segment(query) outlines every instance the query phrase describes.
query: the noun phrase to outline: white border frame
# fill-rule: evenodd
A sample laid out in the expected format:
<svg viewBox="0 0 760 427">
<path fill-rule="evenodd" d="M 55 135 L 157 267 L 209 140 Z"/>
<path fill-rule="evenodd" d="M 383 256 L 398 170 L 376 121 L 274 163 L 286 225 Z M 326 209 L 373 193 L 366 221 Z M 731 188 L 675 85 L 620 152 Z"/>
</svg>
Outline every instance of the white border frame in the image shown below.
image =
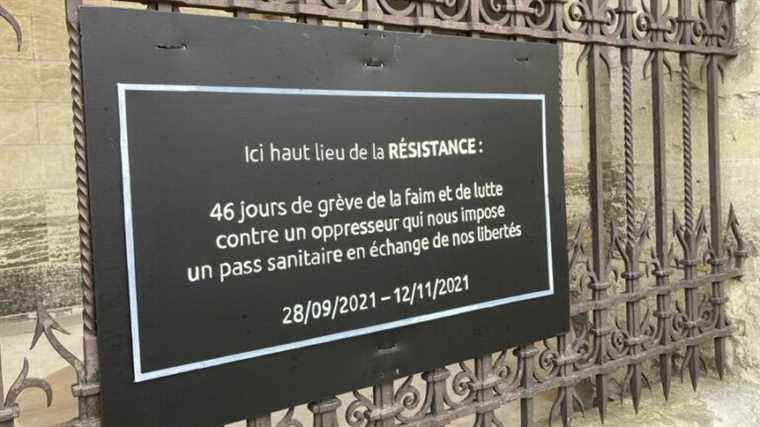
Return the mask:
<svg viewBox="0 0 760 427">
<path fill-rule="evenodd" d="M 125 231 L 128 279 L 134 382 L 140 382 L 282 352 L 309 346 L 331 342 L 378 332 L 526 300 L 554 295 L 554 281 L 549 194 L 546 116 L 546 96 L 542 94 L 438 92 L 343 90 L 284 88 L 180 85 L 160 84 L 133 84 L 117 83 Z M 490 99 L 540 102 L 542 110 L 542 148 L 545 216 L 549 289 L 464 306 L 346 331 L 245 352 L 238 353 L 147 372 L 142 372 L 136 282 L 129 155 L 127 121 L 126 95 L 127 91 L 154 92 L 181 92 L 315 96 L 463 99 Z"/>
</svg>

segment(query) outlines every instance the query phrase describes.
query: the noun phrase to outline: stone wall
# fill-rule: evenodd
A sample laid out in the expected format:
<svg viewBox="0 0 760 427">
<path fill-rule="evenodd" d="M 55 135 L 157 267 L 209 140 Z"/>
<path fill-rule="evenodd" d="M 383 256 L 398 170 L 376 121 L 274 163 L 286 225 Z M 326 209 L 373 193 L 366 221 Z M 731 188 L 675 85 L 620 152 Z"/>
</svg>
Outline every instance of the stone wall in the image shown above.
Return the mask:
<svg viewBox="0 0 760 427">
<path fill-rule="evenodd" d="M 67 39 L 65 27 L 63 0 L 2 0 L 1 4 L 17 18 L 24 32 L 24 42 L 21 52 L 16 52 L 15 34 L 4 21 L 0 21 L 0 276 L 0 316 L 34 309 L 35 298 L 39 298 L 48 306 L 74 305 L 81 299 L 78 292 L 77 241 L 74 164 L 69 87 Z"/>
<path fill-rule="evenodd" d="M 738 57 L 730 63 L 726 70 L 726 81 L 722 88 L 721 106 L 723 187 L 724 198 L 734 204 L 746 238 L 753 243 L 753 256 L 747 260 L 746 274 L 741 283 L 730 287 L 728 308 L 730 315 L 741 329 L 731 341 L 729 362 L 733 365 L 733 372 L 745 380 L 760 384 L 760 260 L 757 255 L 757 246 L 760 242 L 760 1 L 742 1 L 736 3 L 740 51 Z"/>
</svg>

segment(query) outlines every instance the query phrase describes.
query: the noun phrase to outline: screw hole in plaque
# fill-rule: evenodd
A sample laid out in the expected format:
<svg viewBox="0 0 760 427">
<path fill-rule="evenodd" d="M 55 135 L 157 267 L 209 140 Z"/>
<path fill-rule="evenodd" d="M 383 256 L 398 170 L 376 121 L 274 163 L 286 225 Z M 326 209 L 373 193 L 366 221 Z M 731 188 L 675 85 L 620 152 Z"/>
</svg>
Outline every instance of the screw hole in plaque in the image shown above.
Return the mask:
<svg viewBox="0 0 760 427">
<path fill-rule="evenodd" d="M 381 59 L 374 57 L 367 59 L 364 63 L 366 67 L 376 68 L 380 68 L 384 67 L 384 63 Z"/>
<path fill-rule="evenodd" d="M 156 49 L 163 50 L 187 50 L 188 48 L 187 44 L 185 43 L 169 43 L 167 44 L 159 44 L 155 45 Z"/>
</svg>

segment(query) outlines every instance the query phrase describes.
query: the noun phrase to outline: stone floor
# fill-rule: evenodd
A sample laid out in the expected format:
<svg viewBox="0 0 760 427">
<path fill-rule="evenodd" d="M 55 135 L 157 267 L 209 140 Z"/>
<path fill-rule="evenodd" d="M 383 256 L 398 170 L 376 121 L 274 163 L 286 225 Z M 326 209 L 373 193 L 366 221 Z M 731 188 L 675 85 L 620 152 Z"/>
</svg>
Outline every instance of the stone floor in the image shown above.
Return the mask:
<svg viewBox="0 0 760 427">
<path fill-rule="evenodd" d="M 640 414 L 635 414 L 629 400 L 623 405 L 611 403 L 606 426 L 760 426 L 760 385 L 739 382 L 734 376 L 722 382 L 713 376 L 702 378 L 698 392 L 693 393 L 690 385 L 675 382 L 670 402 L 665 402 L 658 387 L 644 392 Z M 17 420 L 16 427 L 37 427 L 64 426 L 76 413 L 76 401 L 71 397 L 70 386 L 75 380 L 74 372 L 61 358 L 57 356 L 43 337 L 31 352 L 29 349 L 35 322 L 28 318 L 0 319 L 0 344 L 2 352 L 2 379 L 7 388 L 12 383 L 22 366 L 25 356 L 30 362 L 30 375 L 46 379 L 53 387 L 54 395 L 52 407 L 46 409 L 43 394 L 36 390 L 26 391 L 19 399 L 22 412 L 21 418 Z M 75 353 L 81 353 L 81 320 L 78 310 L 63 310 L 54 316 L 71 335 L 59 334 L 61 342 Z M 496 414 L 506 426 L 519 424 L 519 408 L 516 402 L 499 409 Z M 537 402 L 535 413 L 539 416 L 537 425 L 548 425 L 546 415 L 551 404 L 551 396 L 542 396 Z M 589 408 L 584 415 L 579 414 L 573 421 L 574 425 L 585 426 L 601 426 L 594 408 Z M 296 409 L 296 418 L 310 426 L 310 414 L 304 405 Z M 472 418 L 467 418 L 454 423 L 456 427 L 472 426 Z M 352 395 L 341 395 L 344 406 L 352 400 Z M 281 412 L 274 415 L 275 421 L 282 416 Z M 235 427 L 241 427 L 244 423 L 235 423 Z"/>
</svg>

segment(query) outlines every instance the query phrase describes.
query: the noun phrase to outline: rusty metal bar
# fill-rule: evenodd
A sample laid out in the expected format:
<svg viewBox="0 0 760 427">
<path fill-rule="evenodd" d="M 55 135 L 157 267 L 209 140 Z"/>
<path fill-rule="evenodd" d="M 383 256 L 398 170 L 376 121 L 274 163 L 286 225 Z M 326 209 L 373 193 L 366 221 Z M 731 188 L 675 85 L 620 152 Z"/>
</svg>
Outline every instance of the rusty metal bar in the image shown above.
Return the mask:
<svg viewBox="0 0 760 427">
<path fill-rule="evenodd" d="M 338 398 L 334 397 L 327 398 L 317 402 L 313 402 L 308 405 L 309 410 L 313 413 L 313 427 L 338 427 L 337 409 L 341 406 L 341 402 Z"/>
<path fill-rule="evenodd" d="M 636 216 L 633 126 L 633 97 L 632 74 L 633 52 L 631 48 L 626 47 L 621 49 L 620 54 L 622 76 L 624 161 L 625 217 L 625 237 L 613 234 L 613 240 L 624 263 L 625 269 L 621 276 L 625 281 L 625 293 L 630 295 L 637 292 L 641 275 L 640 268 L 640 257 L 648 231 L 648 225 L 645 218 L 643 225 L 638 225 Z M 644 344 L 648 338 L 642 331 L 643 323 L 640 317 L 640 299 L 632 298 L 626 302 L 626 325 L 627 339 L 625 345 L 625 355 L 635 356 L 644 349 Z M 632 363 L 627 366 L 626 375 L 623 380 L 623 388 L 621 398 L 627 389 L 631 394 L 635 410 L 638 412 L 642 382 L 644 378 L 640 363 Z M 634 15 L 636 11 L 630 1 L 623 1 L 618 9 L 621 20 L 619 25 L 622 36 L 632 37 L 634 30 Z"/>
<path fill-rule="evenodd" d="M 665 93 L 664 80 L 665 66 L 670 73 L 671 67 L 663 51 L 655 49 L 649 56 L 652 78 L 652 107 L 655 208 L 655 247 L 653 255 L 655 268 L 656 287 L 668 289 L 672 251 L 669 241 L 668 226 L 669 213 L 667 205 L 667 151 L 665 127 Z M 671 294 L 667 292 L 656 296 L 657 337 L 660 345 L 667 345 L 671 339 Z M 667 13 L 661 0 L 651 0 L 651 12 L 653 16 L 654 27 L 651 32 L 652 42 L 662 42 L 666 40 L 667 26 Z M 663 352 L 659 359 L 660 378 L 665 398 L 669 398 L 672 373 L 672 355 Z M 638 402 L 635 405 L 638 410 Z"/>
<path fill-rule="evenodd" d="M 597 309 L 610 308 L 629 301 L 652 297 L 667 292 L 671 292 L 693 288 L 697 288 L 716 281 L 724 281 L 732 279 L 736 279 L 742 276 L 742 271 L 737 269 L 725 270 L 717 274 L 707 274 L 691 280 L 682 279 L 676 282 L 671 282 L 667 288 L 655 287 L 643 287 L 636 291 L 637 292 L 612 295 L 608 298 L 604 300 L 594 301 L 592 300 L 575 303 L 571 305 L 571 316 Z"/>
<path fill-rule="evenodd" d="M 397 407 L 394 394 L 394 387 L 393 380 L 387 380 L 373 387 L 373 401 L 380 414 L 377 420 L 368 422 L 368 426 L 373 427 L 389 427 L 395 424 L 394 423 L 395 411 Z"/>
<path fill-rule="evenodd" d="M 720 159 L 719 102 L 719 57 L 715 55 L 708 55 L 706 59 L 707 87 L 708 152 L 710 205 L 710 237 L 711 255 L 710 262 L 713 273 L 719 273 L 723 270 L 725 262 L 723 245 L 722 216 L 722 205 Z M 726 301 L 722 281 L 715 281 L 712 286 L 712 295 L 710 301 L 713 306 L 713 327 L 717 329 L 728 327 L 724 305 Z M 721 379 L 724 377 L 726 342 L 725 337 L 717 337 L 714 342 L 714 351 L 717 370 Z M 717 34 L 718 24 L 717 0 L 705 0 L 705 17 L 711 33 Z M 717 35 L 708 36 L 708 44 L 718 44 Z"/>
<path fill-rule="evenodd" d="M 475 375 L 478 385 L 475 389 L 475 404 L 491 402 L 493 396 L 493 388 L 488 385 L 495 377 L 492 357 L 490 354 L 479 357 L 475 359 Z M 499 423 L 494 412 L 495 407 L 484 405 L 479 405 L 476 411 L 476 418 L 474 423 L 474 427 L 489 427 L 493 424 Z"/>
<path fill-rule="evenodd" d="M 534 345 L 519 347 L 514 351 L 518 359 L 518 368 L 519 386 L 525 389 L 531 389 L 537 382 L 535 376 L 535 358 L 539 352 Z M 534 400 L 531 396 L 527 396 L 520 399 L 521 417 L 521 427 L 532 427 L 534 424 Z"/>
<path fill-rule="evenodd" d="M 604 138 L 600 123 L 606 119 L 599 114 L 599 103 L 602 96 L 601 84 L 602 74 L 610 71 L 603 45 L 595 44 L 587 46 L 588 61 L 587 72 L 588 86 L 590 162 L 589 171 L 590 179 L 591 239 L 592 251 L 590 276 L 591 280 L 589 286 L 592 291 L 592 300 L 599 301 L 606 299 L 609 286 L 608 277 L 608 256 L 604 226 L 604 199 L 603 170 L 604 162 L 602 146 Z M 607 308 L 595 308 L 593 312 L 594 362 L 598 365 L 604 364 L 608 357 L 609 336 L 612 331 L 608 323 Z M 592 36 L 601 32 L 601 19 L 604 12 L 603 3 L 598 0 L 587 0 L 586 4 L 591 13 L 587 18 L 588 35 Z M 595 377 L 598 406 L 600 418 L 604 420 L 609 394 L 609 376 L 605 373 L 601 373 Z"/>
<path fill-rule="evenodd" d="M 271 419 L 271 415 L 265 415 L 267 416 L 254 417 L 246 420 L 246 427 L 271 427 L 272 424 Z"/>
<path fill-rule="evenodd" d="M 154 10 L 162 12 L 179 12 L 179 6 L 169 1 L 154 0 L 147 4 L 148 9 Z"/>
<path fill-rule="evenodd" d="M 89 181 L 85 131 L 84 98 L 82 83 L 79 23 L 79 9 L 82 5 L 82 0 L 66 0 L 66 7 L 71 83 L 76 174 L 80 252 L 80 266 L 83 295 L 83 338 L 84 356 L 81 368 L 77 369 L 78 383 L 72 387 L 72 392 L 79 402 L 79 416 L 72 425 L 86 427 L 100 425 L 100 413 L 98 345 L 96 335 L 95 294 L 92 272 L 92 251 L 90 231 Z"/>
<path fill-rule="evenodd" d="M 690 59 L 688 54 L 683 53 L 678 56 L 681 72 L 682 135 L 684 190 L 684 227 L 678 224 L 675 212 L 673 227 L 682 249 L 683 257 L 678 263 L 683 267 L 685 280 L 694 280 L 697 276 L 696 268 L 699 261 L 698 247 L 705 233 L 704 212 L 700 211 L 699 217 L 695 225 L 694 217 L 693 172 L 691 126 L 691 100 Z M 686 287 L 684 291 L 685 307 L 677 308 L 683 318 L 683 329 L 686 337 L 692 337 L 697 333 L 698 321 L 696 294 L 696 287 Z M 687 367 L 693 389 L 697 388 L 700 372 L 699 365 L 701 354 L 699 346 L 689 345 L 686 349 L 680 369 L 680 377 L 683 382 L 684 373 Z M 691 0 L 679 0 L 679 27 L 682 43 L 690 43 L 694 38 L 693 26 L 696 20 L 692 15 L 692 5 Z"/>
</svg>

